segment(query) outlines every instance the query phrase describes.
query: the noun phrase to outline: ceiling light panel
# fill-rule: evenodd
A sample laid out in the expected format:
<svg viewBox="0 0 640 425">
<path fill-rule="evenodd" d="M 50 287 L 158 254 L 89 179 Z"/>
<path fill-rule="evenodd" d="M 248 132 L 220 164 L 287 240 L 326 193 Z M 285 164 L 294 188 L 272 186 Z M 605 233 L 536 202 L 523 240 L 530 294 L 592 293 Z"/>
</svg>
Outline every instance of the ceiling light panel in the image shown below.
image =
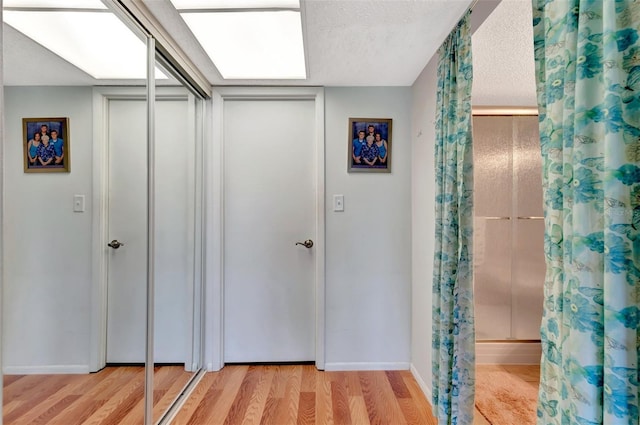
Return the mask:
<svg viewBox="0 0 640 425">
<path fill-rule="evenodd" d="M 299 0 L 171 0 L 175 8 L 179 10 L 196 9 L 202 10 L 225 9 L 260 9 L 277 8 L 298 9 L 300 8 L 300 4 Z"/>
<path fill-rule="evenodd" d="M 146 79 L 146 45 L 112 13 L 79 11 L 17 11 L 5 10 L 3 14 L 4 21 L 11 26 L 96 79 Z M 55 28 L 55 31 L 43 31 L 42 28 Z"/>
<path fill-rule="evenodd" d="M 2 5 L 6 8 L 63 8 L 67 9 L 71 8 L 76 9 L 107 9 L 106 5 L 99 0 L 4 0 Z"/>
<path fill-rule="evenodd" d="M 213 62 L 224 79 L 306 79 L 306 71 L 300 12 L 291 11 L 263 12 L 183 13 L 181 15 Z"/>
</svg>

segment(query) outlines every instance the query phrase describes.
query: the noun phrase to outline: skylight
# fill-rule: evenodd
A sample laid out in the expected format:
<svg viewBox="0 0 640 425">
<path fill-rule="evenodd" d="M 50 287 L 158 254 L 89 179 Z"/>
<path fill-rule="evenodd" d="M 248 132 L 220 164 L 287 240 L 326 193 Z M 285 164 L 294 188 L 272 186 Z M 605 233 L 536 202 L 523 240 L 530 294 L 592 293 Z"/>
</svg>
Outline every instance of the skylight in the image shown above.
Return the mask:
<svg viewBox="0 0 640 425">
<path fill-rule="evenodd" d="M 91 11 L 86 9 L 104 9 L 104 5 L 98 0 L 4 0 L 3 20 L 9 25 L 93 77 L 97 79 L 146 79 L 146 45 L 133 32 L 112 13 L 104 10 Z M 65 7 L 82 4 L 82 10 L 57 10 L 53 9 L 41 10 L 36 8 Z M 167 78 L 160 71 L 156 69 L 156 78 Z M 5 10 L 15 5 L 20 5 L 13 9 Z M 30 11 L 27 5 L 36 7 Z"/>
<path fill-rule="evenodd" d="M 171 0 L 203 48 L 215 65 L 224 79 L 306 79 L 306 71 L 299 0 Z"/>
<path fill-rule="evenodd" d="M 4 8 L 9 8 L 13 7 L 18 8 L 44 8 L 89 9 L 108 9 L 100 0 L 4 0 L 3 3 Z"/>
<path fill-rule="evenodd" d="M 299 0 L 171 0 L 176 9 L 180 11 L 187 9 L 215 10 L 216 9 L 268 9 L 281 8 L 298 9 L 300 8 L 300 4 Z"/>
</svg>

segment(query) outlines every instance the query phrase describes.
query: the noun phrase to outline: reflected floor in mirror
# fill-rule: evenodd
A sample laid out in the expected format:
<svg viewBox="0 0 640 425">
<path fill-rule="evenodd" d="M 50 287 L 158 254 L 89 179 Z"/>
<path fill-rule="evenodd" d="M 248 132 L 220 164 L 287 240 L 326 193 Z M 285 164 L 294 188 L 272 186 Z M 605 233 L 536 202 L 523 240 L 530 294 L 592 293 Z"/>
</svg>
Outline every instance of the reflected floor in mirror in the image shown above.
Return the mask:
<svg viewBox="0 0 640 425">
<path fill-rule="evenodd" d="M 436 425 L 430 406 L 410 371 L 385 371 L 329 372 L 318 371 L 313 365 L 227 365 L 220 371 L 205 374 L 173 420 L 171 424 L 254 424 L 275 425 L 298 424 L 351 424 Z"/>
<path fill-rule="evenodd" d="M 69 425 L 84 424 L 108 425 L 119 424 L 142 424 L 144 415 L 144 366 L 111 366 L 93 374 L 25 375 L 4 375 L 4 386 L 3 425 L 50 424 Z M 185 371 L 183 366 L 157 366 L 154 373 L 154 422 L 158 420 L 183 389 L 193 374 Z"/>
</svg>

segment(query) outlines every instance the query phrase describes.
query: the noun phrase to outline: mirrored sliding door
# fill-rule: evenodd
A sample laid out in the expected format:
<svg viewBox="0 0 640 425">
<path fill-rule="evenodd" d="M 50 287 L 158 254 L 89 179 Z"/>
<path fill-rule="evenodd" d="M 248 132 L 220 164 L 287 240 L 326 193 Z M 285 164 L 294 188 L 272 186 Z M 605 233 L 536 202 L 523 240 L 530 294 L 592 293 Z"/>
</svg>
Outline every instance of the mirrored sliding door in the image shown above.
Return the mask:
<svg viewBox="0 0 640 425">
<path fill-rule="evenodd" d="M 119 344 L 126 345 L 144 344 L 145 321 L 136 319 L 136 312 L 146 310 L 145 269 L 133 278 L 125 271 L 112 279 L 129 282 L 130 296 L 123 301 L 109 300 L 108 281 L 102 281 L 100 267 L 119 267 L 116 260 L 126 256 L 134 263 L 144 263 L 145 257 L 132 249 L 126 252 L 105 244 L 95 245 L 96 227 L 108 210 L 101 208 L 102 187 L 95 185 L 97 148 L 109 142 L 109 132 L 98 131 L 98 127 L 108 129 L 111 116 L 95 116 L 96 88 L 103 86 L 128 86 L 127 91 L 146 85 L 146 37 L 125 24 L 100 0 L 85 0 L 78 9 L 66 1 L 5 1 L 3 13 L 4 117 L 4 189 L 3 246 L 8 247 L 2 258 L 4 268 L 2 318 L 4 395 L 3 423 L 119 423 L 126 420 L 141 423 L 144 412 L 144 356 L 126 361 L 107 362 L 107 350 Z M 129 317 L 136 327 L 121 340 L 107 340 L 108 307 L 123 317 Z M 142 116 L 142 135 L 138 143 L 146 145 L 146 116 Z M 132 220 L 147 213 L 133 208 L 127 211 Z M 134 188 L 146 197 L 146 186 L 142 184 Z M 97 255 L 107 257 L 101 265 L 96 261 Z M 133 240 L 126 247 L 136 248 Z"/>
<path fill-rule="evenodd" d="M 204 100 L 174 71 L 167 58 L 155 64 L 155 42 L 118 1 L 85 0 L 77 10 L 64 0 L 33 0 L 26 4 L 17 0 L 4 1 L 4 86 L 5 100 L 3 245 L 12 247 L 3 254 L 4 273 L 2 314 L 4 423 L 57 423 L 72 424 L 156 423 L 164 418 L 201 368 L 202 303 L 202 151 Z M 40 29 L 56 24 L 55 36 Z M 94 63 L 81 62 L 91 57 Z"/>
<path fill-rule="evenodd" d="M 169 85 L 159 79 L 157 83 L 154 106 L 155 125 L 154 130 L 154 205 L 153 218 L 155 231 L 154 244 L 154 281 L 153 300 L 154 318 L 153 347 L 154 370 L 153 381 L 153 423 L 158 422 L 201 368 L 202 235 L 203 231 L 202 200 L 202 149 L 204 100 L 184 85 Z M 162 62 L 163 68 L 168 74 L 174 72 L 168 63 Z"/>
</svg>

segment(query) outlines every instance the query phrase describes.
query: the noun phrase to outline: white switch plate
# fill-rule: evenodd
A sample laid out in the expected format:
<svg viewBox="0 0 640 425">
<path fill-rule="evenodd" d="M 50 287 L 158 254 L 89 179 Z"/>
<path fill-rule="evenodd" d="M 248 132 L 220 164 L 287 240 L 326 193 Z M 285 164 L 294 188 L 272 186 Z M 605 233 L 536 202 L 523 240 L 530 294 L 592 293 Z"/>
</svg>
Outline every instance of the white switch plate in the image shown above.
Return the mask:
<svg viewBox="0 0 640 425">
<path fill-rule="evenodd" d="M 73 200 L 73 211 L 76 212 L 84 212 L 85 210 L 85 196 L 83 195 L 74 195 Z"/>
<path fill-rule="evenodd" d="M 334 195 L 333 198 L 333 210 L 336 212 L 340 212 L 344 211 L 344 195 Z"/>
</svg>

